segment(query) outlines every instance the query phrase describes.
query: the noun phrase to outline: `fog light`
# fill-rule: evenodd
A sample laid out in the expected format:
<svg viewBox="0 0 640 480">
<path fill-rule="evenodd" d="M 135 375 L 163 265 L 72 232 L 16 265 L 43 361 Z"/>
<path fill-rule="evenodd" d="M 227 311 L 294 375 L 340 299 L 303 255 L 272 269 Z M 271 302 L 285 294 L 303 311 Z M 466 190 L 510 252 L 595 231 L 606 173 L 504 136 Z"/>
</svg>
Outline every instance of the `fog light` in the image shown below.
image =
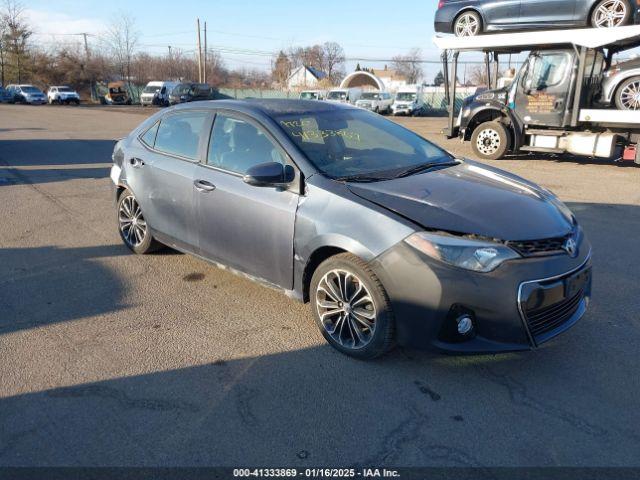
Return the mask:
<svg viewBox="0 0 640 480">
<path fill-rule="evenodd" d="M 473 323 L 471 317 L 468 315 L 463 315 L 457 318 L 457 330 L 460 335 L 468 335 L 473 329 Z"/>
</svg>

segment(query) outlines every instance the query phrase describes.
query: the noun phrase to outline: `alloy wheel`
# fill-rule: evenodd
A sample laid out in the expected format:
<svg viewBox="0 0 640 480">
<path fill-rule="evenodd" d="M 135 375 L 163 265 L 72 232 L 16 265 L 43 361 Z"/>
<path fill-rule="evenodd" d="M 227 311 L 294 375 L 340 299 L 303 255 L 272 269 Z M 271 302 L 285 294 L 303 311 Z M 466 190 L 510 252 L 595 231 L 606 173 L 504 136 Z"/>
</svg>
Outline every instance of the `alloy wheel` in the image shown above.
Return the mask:
<svg viewBox="0 0 640 480">
<path fill-rule="evenodd" d="M 475 36 L 479 33 L 479 29 L 480 25 L 478 19 L 476 15 L 472 13 L 463 13 L 458 19 L 455 24 L 455 36 L 462 37 Z"/>
<path fill-rule="evenodd" d="M 494 154 L 500 147 L 501 141 L 499 133 L 493 129 L 488 128 L 481 131 L 478 136 L 476 144 L 478 151 L 485 155 L 489 156 Z"/>
<path fill-rule="evenodd" d="M 350 271 L 334 269 L 326 273 L 320 281 L 316 291 L 316 304 L 318 315 L 325 330 L 332 339 L 343 347 L 351 349 L 360 349 L 371 343 L 376 327 L 376 308 L 372 296 L 362 281 Z"/>
<path fill-rule="evenodd" d="M 635 81 L 625 85 L 623 89 L 620 92 L 620 102 L 625 109 L 630 110 L 636 110 L 640 109 L 640 81 Z"/>
<path fill-rule="evenodd" d="M 622 25 L 627 16 L 627 5 L 625 1 L 621 0 L 609 0 L 609 1 L 602 3 L 597 9 L 594 14 L 593 19 L 594 26 L 598 28 L 607 28 L 616 27 Z"/>
<path fill-rule="evenodd" d="M 121 201 L 118 213 L 119 226 L 123 239 L 132 247 L 136 247 L 142 244 L 147 234 L 147 225 L 139 205 L 136 200 L 132 195 L 128 195 Z"/>
</svg>

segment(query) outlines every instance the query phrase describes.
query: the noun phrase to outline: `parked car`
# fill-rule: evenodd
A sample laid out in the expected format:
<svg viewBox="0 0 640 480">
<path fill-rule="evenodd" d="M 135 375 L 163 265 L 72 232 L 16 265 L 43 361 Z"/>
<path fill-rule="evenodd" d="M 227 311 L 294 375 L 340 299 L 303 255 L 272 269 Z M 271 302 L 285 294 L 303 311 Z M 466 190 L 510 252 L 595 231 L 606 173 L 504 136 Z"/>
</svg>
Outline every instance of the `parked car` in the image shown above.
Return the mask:
<svg viewBox="0 0 640 480">
<path fill-rule="evenodd" d="M 177 82 L 153 81 L 147 84 L 142 93 L 140 98 L 142 106 L 156 105 L 163 106 L 169 106 L 169 96 L 171 92 L 178 84 Z"/>
<path fill-rule="evenodd" d="M 392 104 L 393 104 L 394 100 L 390 93 L 382 91 L 375 91 L 373 92 L 363 92 L 359 100 L 354 103 L 357 107 L 372 111 L 376 113 L 390 113 Z"/>
<path fill-rule="evenodd" d="M 67 86 L 51 86 L 48 91 L 47 96 L 49 104 L 68 104 L 73 103 L 79 106 L 80 102 L 80 97 L 78 93 L 74 90 Z"/>
<path fill-rule="evenodd" d="M 213 90 L 210 85 L 201 83 L 181 83 L 174 88 L 170 94 L 169 99 L 170 104 L 173 105 L 183 103 L 213 99 Z"/>
<path fill-rule="evenodd" d="M 337 103 L 348 103 L 354 105 L 361 96 L 362 94 L 362 88 L 337 88 L 329 91 L 326 98 L 327 101 Z"/>
<path fill-rule="evenodd" d="M 418 85 L 409 85 L 399 89 L 396 95 L 391 108 L 393 115 L 413 115 L 419 112 L 424 107 L 423 92 L 422 86 Z"/>
<path fill-rule="evenodd" d="M 38 88 L 29 84 L 21 84 L 19 85 L 8 85 L 7 90 L 13 98 L 13 103 L 22 103 L 35 105 L 38 104 L 45 104 L 47 101 L 45 94 Z"/>
<path fill-rule="evenodd" d="M 601 102 L 609 106 L 622 110 L 640 110 L 640 57 L 630 60 L 618 63 L 609 68 L 603 75 Z"/>
<path fill-rule="evenodd" d="M 115 145 L 111 177 L 116 186 L 117 205 L 114 219 L 124 244 L 137 254 L 149 253 L 164 243 L 285 291 L 290 296 L 309 303 L 322 335 L 336 350 L 360 358 L 371 358 L 388 351 L 394 343 L 454 352 L 494 352 L 530 349 L 560 334 L 578 321 L 585 312 L 591 288 L 590 245 L 572 212 L 547 190 L 507 172 L 456 157 L 393 121 L 352 106 L 295 100 L 221 101 L 198 105 L 185 105 L 153 115 Z"/>
<path fill-rule="evenodd" d="M 322 101 L 326 99 L 327 91 L 325 90 L 306 90 L 301 92 L 300 91 L 299 99 L 304 100 L 313 100 Z"/>
<path fill-rule="evenodd" d="M 440 0 L 435 17 L 435 31 L 443 33 L 452 33 L 458 36 L 473 36 L 492 31 L 541 29 L 548 28 L 587 27 L 606 28 L 636 23 L 640 21 L 640 10 L 636 1 L 626 0 L 460 0 Z"/>
<path fill-rule="evenodd" d="M 13 103 L 14 99 L 13 95 L 4 88 L 0 86 L 0 103 Z"/>
<path fill-rule="evenodd" d="M 112 105 L 131 105 L 132 101 L 129 95 L 127 87 L 124 82 L 120 81 L 108 83 L 107 88 L 107 92 L 104 96 L 100 98 L 101 104 Z"/>
</svg>

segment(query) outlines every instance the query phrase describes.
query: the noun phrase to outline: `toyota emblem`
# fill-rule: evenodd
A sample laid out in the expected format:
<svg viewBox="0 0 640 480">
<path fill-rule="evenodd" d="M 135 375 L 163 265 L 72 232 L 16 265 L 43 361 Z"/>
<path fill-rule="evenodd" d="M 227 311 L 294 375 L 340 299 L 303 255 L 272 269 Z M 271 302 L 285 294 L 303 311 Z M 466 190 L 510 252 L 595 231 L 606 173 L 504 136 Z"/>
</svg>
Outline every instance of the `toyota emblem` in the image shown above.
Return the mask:
<svg viewBox="0 0 640 480">
<path fill-rule="evenodd" d="M 571 237 L 569 238 L 568 238 L 563 247 L 569 256 L 574 257 L 576 256 L 577 252 L 577 245 L 575 239 Z"/>
</svg>

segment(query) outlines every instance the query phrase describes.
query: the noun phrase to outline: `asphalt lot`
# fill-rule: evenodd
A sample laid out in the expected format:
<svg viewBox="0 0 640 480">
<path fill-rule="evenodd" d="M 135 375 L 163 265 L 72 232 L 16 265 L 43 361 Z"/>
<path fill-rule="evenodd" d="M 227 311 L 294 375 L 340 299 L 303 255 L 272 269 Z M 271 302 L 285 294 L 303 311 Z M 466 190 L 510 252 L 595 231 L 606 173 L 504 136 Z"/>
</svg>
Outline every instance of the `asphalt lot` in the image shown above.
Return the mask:
<svg viewBox="0 0 640 480">
<path fill-rule="evenodd" d="M 589 313 L 573 329 L 536 351 L 494 356 L 457 357 L 400 349 L 374 362 L 353 361 L 327 346 L 306 307 L 280 294 L 191 257 L 171 252 L 142 257 L 131 254 L 122 244 L 117 233 L 108 169 L 113 142 L 137 125 L 150 110 L 0 105 L 0 466 L 201 466 L 205 465 L 304 466 L 640 466 L 639 288 L 640 168 L 574 158 L 524 157 L 491 163 L 538 182 L 556 192 L 577 214 L 594 246 L 594 295 Z M 400 121 L 460 155 L 471 155 L 468 146 L 439 136 L 445 119 L 406 119 Z"/>
</svg>

